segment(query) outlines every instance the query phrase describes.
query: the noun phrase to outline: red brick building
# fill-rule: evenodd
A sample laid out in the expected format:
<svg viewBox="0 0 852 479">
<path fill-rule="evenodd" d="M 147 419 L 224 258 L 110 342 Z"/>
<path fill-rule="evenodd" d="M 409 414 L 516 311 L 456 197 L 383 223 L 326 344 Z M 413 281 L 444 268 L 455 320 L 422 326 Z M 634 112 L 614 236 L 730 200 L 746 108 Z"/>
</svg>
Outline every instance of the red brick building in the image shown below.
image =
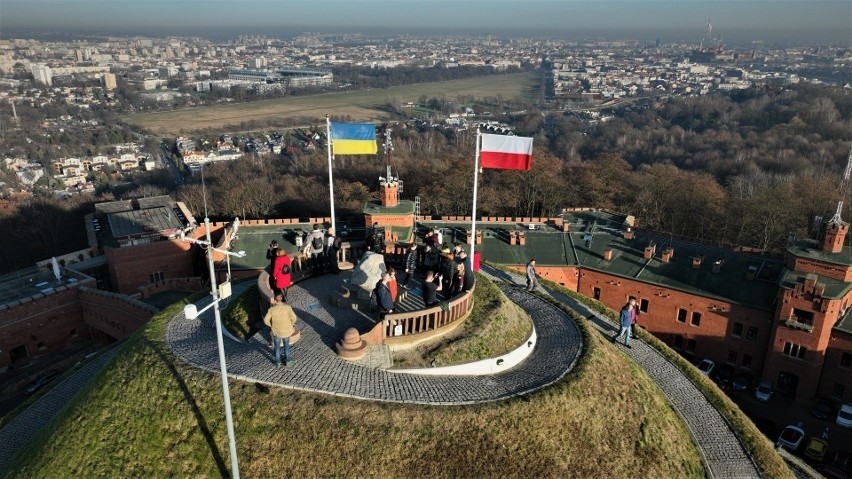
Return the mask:
<svg viewBox="0 0 852 479">
<path fill-rule="evenodd" d="M 826 224 L 821 241 L 803 240 L 789 246 L 786 253 L 787 268 L 780 282 L 779 301 L 775 314 L 775 327 L 768 351 L 768 358 L 764 376 L 775 381 L 778 390 L 790 394 L 808 397 L 816 395 L 846 400 L 852 396 L 852 322 L 849 318 L 849 307 L 852 302 L 852 249 L 843 246 L 849 224 L 836 222 Z"/>
<path fill-rule="evenodd" d="M 789 246 L 785 258 L 757 255 L 682 240 L 633 227 L 624 216 L 601 212 L 568 212 L 562 217 L 569 232 L 561 236 L 553 229 L 527 232 L 527 245 L 511 245 L 505 238 L 505 224 L 482 224 L 486 239 L 478 249 L 486 260 L 510 265 L 521 272 L 526 261 L 536 257 L 539 275 L 618 310 L 633 296 L 640 307 L 639 325 L 694 362 L 708 357 L 718 365 L 730 364 L 735 370 L 752 374 L 756 380 L 767 379 L 783 394 L 805 398 L 825 396 L 848 402 L 852 399 L 852 250 L 844 245 L 847 225 L 828 225 L 820 242 L 805 239 Z M 517 226 L 523 226 L 522 218 L 515 218 Z"/>
<path fill-rule="evenodd" d="M 134 295 L 139 293 L 139 288 L 168 279 L 197 277 L 192 244 L 179 239 L 182 232 L 197 238 L 204 234 L 204 228 L 195 228 L 196 220 L 182 203 L 173 201 L 168 195 L 134 200 L 108 202 L 95 204 L 96 212 L 87 216 L 86 225 L 91 249 L 106 256 L 110 281 L 113 290 L 120 293 Z M 216 224 L 215 229 L 219 230 L 224 225 Z"/>
</svg>

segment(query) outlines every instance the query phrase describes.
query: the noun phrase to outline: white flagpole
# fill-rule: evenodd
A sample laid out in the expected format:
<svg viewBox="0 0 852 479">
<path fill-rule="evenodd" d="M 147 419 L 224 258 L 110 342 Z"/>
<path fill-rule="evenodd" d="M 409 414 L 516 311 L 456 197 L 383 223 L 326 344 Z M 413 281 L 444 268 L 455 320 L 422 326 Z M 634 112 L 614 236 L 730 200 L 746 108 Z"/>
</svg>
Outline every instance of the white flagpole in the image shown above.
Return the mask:
<svg viewBox="0 0 852 479">
<path fill-rule="evenodd" d="M 476 144 L 476 148 L 474 168 L 473 202 L 472 215 L 471 238 L 469 238 L 470 244 L 470 256 L 469 260 L 470 262 L 469 267 L 473 270 L 476 235 L 477 196 L 478 188 L 478 182 L 479 160 L 480 154 L 481 132 L 477 126 Z"/>
<path fill-rule="evenodd" d="M 332 141 L 329 115 L 326 116 L 327 122 L 327 140 L 328 162 L 328 170 L 330 202 L 331 222 L 331 228 L 337 233 L 335 226 L 335 218 L 334 199 L 333 190 L 332 167 L 333 163 L 332 148 Z"/>
</svg>

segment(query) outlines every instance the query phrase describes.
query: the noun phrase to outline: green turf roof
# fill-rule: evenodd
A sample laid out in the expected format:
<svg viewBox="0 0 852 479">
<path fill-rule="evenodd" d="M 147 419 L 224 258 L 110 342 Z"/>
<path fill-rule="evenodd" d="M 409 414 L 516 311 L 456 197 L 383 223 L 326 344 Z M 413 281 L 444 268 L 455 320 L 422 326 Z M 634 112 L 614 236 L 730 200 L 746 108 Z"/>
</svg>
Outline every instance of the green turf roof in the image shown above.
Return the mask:
<svg viewBox="0 0 852 479">
<path fill-rule="evenodd" d="M 795 242 L 787 247 L 787 252 L 795 256 L 821 262 L 847 266 L 852 265 L 852 247 L 843 247 L 842 251 L 838 253 L 834 253 L 823 251 L 820 245 L 817 241 L 808 239 L 803 239 Z"/>
<path fill-rule="evenodd" d="M 730 250 L 676 240 L 660 236 L 641 233 L 636 233 L 634 239 L 624 239 L 621 232 L 599 230 L 594 233 L 591 248 L 587 248 L 582 233 L 572 233 L 570 236 L 582 266 L 620 276 L 659 286 L 763 309 L 771 310 L 776 298 L 778 278 L 784 267 L 783 262 L 773 259 L 736 253 Z M 656 243 L 656 254 L 650 259 L 644 259 L 645 247 Z M 673 248 L 673 256 L 669 262 L 662 262 L 661 253 L 669 246 Z M 746 276 L 750 266 L 756 271 L 756 280 L 748 280 Z M 703 257 L 700 269 L 693 268 L 693 260 L 697 257 Z M 604 252 L 608 249 L 612 250 L 612 260 L 604 261 Z M 713 272 L 713 263 L 721 259 L 721 266 L 718 273 Z"/>
<path fill-rule="evenodd" d="M 524 264 L 534 257 L 540 266 L 578 266 L 671 289 L 771 311 L 774 306 L 780 281 L 782 286 L 791 284 L 791 272 L 786 271 L 783 262 L 777 259 L 739 253 L 728 250 L 635 231 L 634 240 L 623 239 L 622 229 L 626 216 L 602 212 L 568 213 L 563 219 L 570 224 L 570 232 L 564 233 L 549 225 L 530 230 L 523 223 L 477 223 L 477 229 L 483 232 L 483 242 L 475 249 L 481 252 L 483 260 L 501 264 Z M 296 252 L 294 241 L 295 229 L 310 231 L 312 224 L 243 226 L 233 250 L 246 250 L 246 258 L 232 258 L 232 269 L 260 269 L 266 265 L 266 247 L 273 238 L 290 253 Z M 427 227 L 443 227 L 445 241 L 449 246 L 455 241 L 465 243 L 469 222 L 435 222 L 418 223 L 417 241 L 421 242 Z M 526 245 L 509 245 L 507 237 L 509 230 L 525 230 Z M 654 242 L 657 246 L 656 254 L 649 261 L 643 257 L 645 247 Z M 828 279 L 823 279 L 827 286 L 826 294 L 839 294 L 842 282 L 832 285 Z M 661 253 L 668 245 L 674 249 L 673 259 L 667 263 L 661 261 Z M 409 237 L 410 227 L 391 227 L 401 239 Z M 703 256 L 702 268 L 693 269 L 692 258 Z M 712 273 L 713 262 L 722 260 L 720 273 Z M 604 261 L 604 252 L 612 249 L 612 260 Z M 746 276 L 751 267 L 757 278 L 749 281 Z M 586 236 L 592 236 L 591 247 L 586 247 Z"/>
<path fill-rule="evenodd" d="M 776 259 L 738 253 L 729 250 L 638 232 L 632 240 L 623 239 L 622 229 L 626 216 L 597 211 L 566 214 L 564 219 L 570 226 L 570 232 L 563 233 L 550 226 L 525 231 L 526 245 L 509 246 L 507 238 L 507 231 L 526 229 L 523 223 L 477 223 L 477 229 L 483 231 L 483 243 L 477 247 L 484 260 L 502 264 L 524 264 L 532 258 L 541 266 L 575 265 L 662 287 L 768 310 L 772 310 L 776 297 L 779 277 L 784 269 L 784 263 Z M 451 222 L 428 222 L 430 226 L 444 227 L 446 232 L 456 230 L 459 238 L 464 239 L 463 231 L 470 228 L 469 223 Z M 655 257 L 649 260 L 643 257 L 645 247 L 654 242 L 657 246 Z M 660 255 L 668 245 L 674 249 L 673 259 L 667 263 L 662 261 Z M 703 255 L 702 267 L 694 270 L 691 258 Z M 711 272 L 715 260 L 723 260 L 719 273 Z M 745 277 L 750 267 L 754 268 L 756 280 L 749 280 Z M 604 260 L 604 252 L 608 248 L 614 253 L 611 261 Z M 587 248 L 585 238 L 592 236 L 591 246 Z"/>
<path fill-rule="evenodd" d="M 825 276 L 812 273 L 797 272 L 792 270 L 786 269 L 779 282 L 781 287 L 787 289 L 792 289 L 798 284 L 803 284 L 807 275 L 815 275 L 817 283 L 821 283 L 825 285 L 825 290 L 822 297 L 833 299 L 840 299 L 844 297 L 852 286 L 852 284 Z"/>
<path fill-rule="evenodd" d="M 415 214 L 415 204 L 411 201 L 404 200 L 399 202 L 396 206 L 390 207 L 386 207 L 377 202 L 365 202 L 363 209 L 363 213 L 372 215 L 383 214 L 400 214 L 398 215 L 407 214 Z"/>
<path fill-rule="evenodd" d="M 289 255 L 298 252 L 295 243 L 296 231 L 301 229 L 309 233 L 313 228 L 313 223 L 298 223 L 300 224 L 251 226 L 242 225 L 239 230 L 237 241 L 232 244 L 231 251 L 245 251 L 247 255 L 243 258 L 230 257 L 231 269 L 261 269 L 267 265 L 266 252 L 268 246 L 273 240 L 277 240 L 280 248 L 284 249 Z"/>
<path fill-rule="evenodd" d="M 835 324 L 834 329 L 839 330 L 848 334 L 852 334 L 852 308 L 849 308 L 844 316 Z"/>
</svg>

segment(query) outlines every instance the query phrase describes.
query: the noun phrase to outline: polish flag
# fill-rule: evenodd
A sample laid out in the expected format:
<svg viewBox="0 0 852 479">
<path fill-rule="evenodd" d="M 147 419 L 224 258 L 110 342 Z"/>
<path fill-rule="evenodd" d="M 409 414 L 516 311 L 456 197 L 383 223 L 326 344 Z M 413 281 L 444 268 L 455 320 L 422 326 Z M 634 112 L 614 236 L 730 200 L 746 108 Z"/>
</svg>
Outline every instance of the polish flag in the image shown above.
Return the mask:
<svg viewBox="0 0 852 479">
<path fill-rule="evenodd" d="M 482 134 L 482 140 L 480 158 L 480 164 L 482 168 L 503 169 L 522 170 L 527 171 L 531 170 L 533 138 L 527 137 L 510 136 L 487 134 Z"/>
</svg>

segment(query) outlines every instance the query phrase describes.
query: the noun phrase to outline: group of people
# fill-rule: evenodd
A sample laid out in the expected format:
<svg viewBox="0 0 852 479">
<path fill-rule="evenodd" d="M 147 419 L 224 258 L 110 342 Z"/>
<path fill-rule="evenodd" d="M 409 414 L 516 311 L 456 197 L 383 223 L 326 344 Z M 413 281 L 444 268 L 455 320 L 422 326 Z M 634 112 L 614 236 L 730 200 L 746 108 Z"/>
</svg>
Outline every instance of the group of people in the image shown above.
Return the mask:
<svg viewBox="0 0 852 479">
<path fill-rule="evenodd" d="M 329 228 L 325 233 L 321 230 L 319 224 L 314 224 L 311 232 L 304 238 L 300 237 L 303 241 L 296 241 L 298 247 L 300 242 L 305 244 L 303 254 L 306 259 L 310 257 L 313 275 L 318 276 L 328 272 L 336 274 L 340 272 L 338 261 L 338 253 L 341 248 L 342 239 L 335 235 L 334 228 Z M 292 283 L 292 258 L 279 246 L 278 241 L 272 241 L 268 247 L 266 256 L 270 263 L 270 285 L 276 294 L 281 294 L 285 303 L 287 299 L 286 291 Z"/>
<path fill-rule="evenodd" d="M 326 271 L 337 275 L 340 271 L 338 263 L 338 253 L 341 248 L 342 239 L 335 234 L 334 228 L 329 228 L 325 233 L 321 230 L 319 224 L 314 224 L 312 231 L 308 234 L 304 252 L 306 257 L 310 255 L 313 268 L 313 275 L 316 276 L 322 275 Z"/>
<path fill-rule="evenodd" d="M 458 242 L 451 251 L 447 246 L 441 249 L 437 246 L 436 240 L 441 237 L 429 234 L 422 247 L 413 242 L 407 246 L 404 262 L 404 277 L 400 283 L 397 282 L 395 269 L 390 266 L 375 289 L 376 300 L 382 315 L 393 312 L 398 297 L 397 292 L 400 286 L 405 289 L 413 276 L 423 272 L 423 298 L 425 307 L 429 308 L 439 304 L 438 293 L 444 298 L 448 299 L 471 290 L 475 282 L 475 277 L 467 254 Z"/>
<path fill-rule="evenodd" d="M 283 248 L 279 247 L 278 241 L 272 241 L 267 249 L 266 257 L 270 262 L 270 286 L 273 291 L 274 298 L 270 307 L 264 318 L 264 322 L 270 329 L 276 364 L 281 366 L 281 348 L 283 344 L 284 356 L 283 365 L 291 364 L 289 339 L 295 330 L 296 316 L 292 309 L 287 303 L 287 291 L 293 283 L 292 270 L 292 259 Z M 338 252 L 341 247 L 341 239 L 335 235 L 333 227 L 324 232 L 321 230 L 319 224 L 314 224 L 312 230 L 306 237 L 298 236 L 296 242 L 298 248 L 300 242 L 305 245 L 304 254 L 305 258 L 311 256 L 312 270 L 314 276 L 322 275 L 326 271 L 336 274 L 340 272 L 338 261 Z"/>
</svg>

